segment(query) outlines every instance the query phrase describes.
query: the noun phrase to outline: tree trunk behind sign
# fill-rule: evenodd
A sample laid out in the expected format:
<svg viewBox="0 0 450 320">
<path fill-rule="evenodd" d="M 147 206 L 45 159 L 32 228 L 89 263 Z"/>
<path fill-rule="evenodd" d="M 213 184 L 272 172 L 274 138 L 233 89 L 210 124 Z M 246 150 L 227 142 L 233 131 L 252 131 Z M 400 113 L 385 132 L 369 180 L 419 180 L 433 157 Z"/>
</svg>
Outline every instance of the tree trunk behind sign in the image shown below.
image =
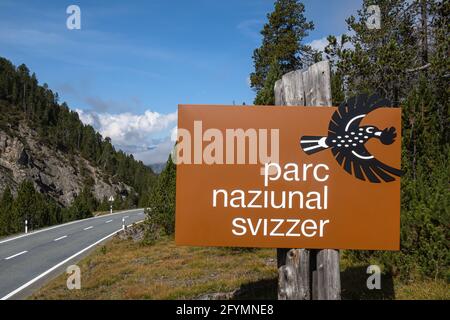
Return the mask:
<svg viewBox="0 0 450 320">
<path fill-rule="evenodd" d="M 340 300 L 340 284 L 339 251 L 331 249 L 316 250 L 300 249 L 277 249 L 277 256 L 279 276 L 278 289 L 278 298 L 285 300 Z M 286 74 L 275 83 L 275 104 L 290 106 L 332 106 L 331 92 L 330 69 L 328 61 L 322 61 L 311 66 L 306 70 L 297 70 Z"/>
</svg>

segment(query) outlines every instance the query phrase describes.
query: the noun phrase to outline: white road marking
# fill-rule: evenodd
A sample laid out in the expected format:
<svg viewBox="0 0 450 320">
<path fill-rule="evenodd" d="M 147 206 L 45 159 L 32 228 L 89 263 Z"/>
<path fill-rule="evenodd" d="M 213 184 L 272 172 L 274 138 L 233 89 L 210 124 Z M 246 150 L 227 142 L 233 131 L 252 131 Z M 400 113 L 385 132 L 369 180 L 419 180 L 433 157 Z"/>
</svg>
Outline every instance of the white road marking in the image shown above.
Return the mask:
<svg viewBox="0 0 450 320">
<path fill-rule="evenodd" d="M 0 241 L 0 244 L 6 243 L 11 241 L 25 237 L 31 236 L 36 234 L 54 229 L 61 227 L 66 226 L 80 222 L 89 220 L 94 219 L 103 218 L 107 216 L 117 215 L 118 214 L 122 214 L 125 212 L 133 212 L 143 210 L 145 209 L 133 209 L 129 210 L 121 211 L 110 214 L 93 217 L 79 220 L 73 221 L 58 225 L 45 228 L 17 236 L 16 237 L 8 238 L 4 240 Z"/>
<path fill-rule="evenodd" d="M 78 252 L 61 262 L 31 280 L 20 287 L 11 292 L 0 299 L 1 300 L 6 300 L 13 296 L 24 289 L 28 287 L 40 279 L 44 277 L 53 271 L 71 260 L 81 254 L 95 246 L 105 240 L 112 236 L 113 236 L 118 232 L 122 230 L 123 229 L 119 229 L 92 244 Z"/>
<path fill-rule="evenodd" d="M 54 239 L 55 242 L 63 239 L 67 237 L 67 235 L 63 235 L 65 236 L 62 236 L 58 238 Z"/>
<path fill-rule="evenodd" d="M 82 229 L 84 230 L 88 230 L 93 228 L 93 226 L 89 226 L 89 227 Z"/>
<path fill-rule="evenodd" d="M 130 217 L 128 216 L 126 216 L 122 218 L 124 218 L 125 219 Z"/>
<path fill-rule="evenodd" d="M 109 220 L 104 223 L 109 223 L 113 221 L 114 220 Z"/>
<path fill-rule="evenodd" d="M 29 251 L 22 251 L 22 252 L 15 254 L 6 258 L 5 259 L 5 260 L 9 260 L 16 257 L 26 253 Z"/>
</svg>

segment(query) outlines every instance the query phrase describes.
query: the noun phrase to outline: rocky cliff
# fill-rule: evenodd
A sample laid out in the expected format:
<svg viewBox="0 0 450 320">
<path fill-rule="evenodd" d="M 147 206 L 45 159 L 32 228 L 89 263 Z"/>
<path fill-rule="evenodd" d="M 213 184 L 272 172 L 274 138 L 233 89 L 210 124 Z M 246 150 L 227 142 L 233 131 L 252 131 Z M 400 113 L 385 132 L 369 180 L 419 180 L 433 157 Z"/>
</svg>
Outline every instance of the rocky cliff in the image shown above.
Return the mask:
<svg viewBox="0 0 450 320">
<path fill-rule="evenodd" d="M 104 174 L 100 169 L 93 166 L 85 159 L 77 155 L 68 155 L 46 145 L 40 141 L 37 133 L 22 121 L 16 129 L 4 130 L 0 129 L 0 194 L 8 185 L 14 194 L 15 194 L 20 183 L 25 180 L 33 181 L 36 189 L 42 193 L 47 194 L 63 206 L 68 206 L 85 185 L 90 185 L 94 196 L 100 201 L 105 197 L 118 194 L 126 195 L 132 191 L 131 187 L 123 183 L 114 182 L 111 176 Z"/>
</svg>

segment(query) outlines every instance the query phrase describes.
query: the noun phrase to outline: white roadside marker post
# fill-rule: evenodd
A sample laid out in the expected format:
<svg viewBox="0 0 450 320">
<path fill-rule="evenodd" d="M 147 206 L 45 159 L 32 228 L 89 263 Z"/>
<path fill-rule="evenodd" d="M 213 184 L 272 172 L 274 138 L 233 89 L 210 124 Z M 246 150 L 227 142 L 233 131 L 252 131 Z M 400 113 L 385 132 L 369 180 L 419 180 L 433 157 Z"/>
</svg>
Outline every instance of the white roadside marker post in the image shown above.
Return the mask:
<svg viewBox="0 0 450 320">
<path fill-rule="evenodd" d="M 27 224 L 28 222 L 26 218 L 25 223 L 25 234 L 29 233 L 28 232 L 28 228 Z"/>
<path fill-rule="evenodd" d="M 125 219 L 123 216 L 122 221 L 122 230 L 125 230 Z"/>
</svg>

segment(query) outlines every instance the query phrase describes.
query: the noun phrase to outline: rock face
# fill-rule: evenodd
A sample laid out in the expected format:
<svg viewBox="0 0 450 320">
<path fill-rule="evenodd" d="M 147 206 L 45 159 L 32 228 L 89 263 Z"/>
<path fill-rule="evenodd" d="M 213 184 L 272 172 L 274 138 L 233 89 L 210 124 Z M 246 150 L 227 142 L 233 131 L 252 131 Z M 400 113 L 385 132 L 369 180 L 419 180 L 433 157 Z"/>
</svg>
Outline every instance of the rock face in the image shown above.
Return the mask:
<svg viewBox="0 0 450 320">
<path fill-rule="evenodd" d="M 68 206 L 81 191 L 87 180 L 91 182 L 94 196 L 100 201 L 106 196 L 118 194 L 128 194 L 133 191 L 130 186 L 122 183 L 115 183 L 98 168 L 94 167 L 86 160 L 80 156 L 68 155 L 61 152 L 40 142 L 37 133 L 22 123 L 17 130 L 10 133 L 0 130 L 0 194 L 8 185 L 14 195 L 22 181 L 29 180 L 33 182 L 37 191 L 47 194 L 57 201 L 61 206 Z"/>
<path fill-rule="evenodd" d="M 145 228 L 143 224 L 133 224 L 133 225 L 126 228 L 125 230 L 119 231 L 116 237 L 121 240 L 132 240 L 135 242 L 139 242 L 143 240 L 145 236 Z"/>
</svg>

